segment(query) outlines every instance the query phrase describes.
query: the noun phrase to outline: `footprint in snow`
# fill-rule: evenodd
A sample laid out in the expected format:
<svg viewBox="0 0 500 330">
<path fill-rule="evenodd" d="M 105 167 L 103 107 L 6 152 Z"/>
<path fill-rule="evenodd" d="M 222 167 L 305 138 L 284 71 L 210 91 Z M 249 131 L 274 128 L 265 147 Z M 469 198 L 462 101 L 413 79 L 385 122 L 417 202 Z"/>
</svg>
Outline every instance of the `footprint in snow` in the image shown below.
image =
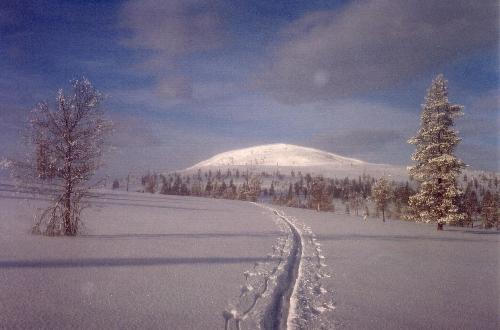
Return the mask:
<svg viewBox="0 0 500 330">
<path fill-rule="evenodd" d="M 319 295 L 323 294 L 327 292 L 327 290 L 320 286 L 316 286 L 313 290 L 314 294 Z"/>
</svg>

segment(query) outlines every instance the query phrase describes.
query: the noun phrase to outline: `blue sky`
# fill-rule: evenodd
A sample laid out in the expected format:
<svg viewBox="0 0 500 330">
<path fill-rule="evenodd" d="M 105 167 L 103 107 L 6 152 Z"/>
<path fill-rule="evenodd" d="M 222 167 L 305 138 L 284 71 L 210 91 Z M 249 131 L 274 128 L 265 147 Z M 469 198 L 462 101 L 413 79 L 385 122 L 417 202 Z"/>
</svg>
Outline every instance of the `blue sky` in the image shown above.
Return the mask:
<svg viewBox="0 0 500 330">
<path fill-rule="evenodd" d="M 85 74 L 107 97 L 104 107 L 117 126 L 107 168 L 112 173 L 150 169 L 181 169 L 221 151 L 266 143 L 284 142 L 314 147 L 372 162 L 407 165 L 413 148 L 405 142 L 418 129 L 420 108 L 426 89 L 435 75 L 442 72 L 449 81 L 450 102 L 465 105 L 465 114 L 456 124 L 464 140 L 456 153 L 473 168 L 498 171 L 499 86 L 498 81 L 498 10 L 496 1 L 324 1 L 231 1 L 227 0 L 63 1 L 3 1 L 0 6 L 0 157 L 9 157 L 18 151 L 19 130 L 28 110 L 41 99 L 54 100 L 56 89 L 67 86 L 72 78 Z"/>
</svg>

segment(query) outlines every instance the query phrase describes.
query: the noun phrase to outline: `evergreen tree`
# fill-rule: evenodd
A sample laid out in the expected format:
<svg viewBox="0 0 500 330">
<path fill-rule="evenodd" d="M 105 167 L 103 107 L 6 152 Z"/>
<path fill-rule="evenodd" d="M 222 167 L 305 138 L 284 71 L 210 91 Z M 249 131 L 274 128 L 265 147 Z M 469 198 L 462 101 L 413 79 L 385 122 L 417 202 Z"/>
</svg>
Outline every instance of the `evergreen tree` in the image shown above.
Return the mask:
<svg viewBox="0 0 500 330">
<path fill-rule="evenodd" d="M 180 195 L 185 196 L 191 195 L 190 194 L 188 187 L 186 183 L 182 183 L 181 186 L 180 191 Z"/>
<path fill-rule="evenodd" d="M 350 209 L 354 211 L 355 215 L 357 215 L 359 214 L 359 210 L 362 205 L 363 201 L 361 194 L 357 192 L 353 192 L 349 194 L 348 201 Z"/>
<path fill-rule="evenodd" d="M 490 228 L 496 226 L 499 230 L 499 204 L 498 202 L 499 198 L 498 194 L 493 194 L 489 191 L 486 191 L 481 204 L 481 216 L 483 224 L 483 228 Z"/>
<path fill-rule="evenodd" d="M 237 197 L 239 200 L 247 200 L 247 197 L 249 193 L 249 188 L 247 183 L 246 182 L 242 182 L 244 183 L 238 188 L 238 192 Z"/>
<path fill-rule="evenodd" d="M 226 191 L 227 187 L 227 186 L 224 180 L 223 179 L 221 186 L 219 188 L 219 197 L 222 197 Z"/>
<path fill-rule="evenodd" d="M 146 176 L 145 187 L 145 191 L 149 193 L 154 193 L 157 191 L 158 183 L 158 176 L 155 174 L 149 174 Z"/>
<path fill-rule="evenodd" d="M 248 191 L 247 200 L 251 201 L 256 202 L 259 197 L 260 197 L 262 180 L 261 182 L 261 178 L 255 175 L 251 175 L 248 186 Z"/>
<path fill-rule="evenodd" d="M 195 196 L 201 196 L 202 194 L 202 190 L 201 181 L 199 180 L 195 180 L 197 181 L 194 181 L 191 187 L 191 194 Z"/>
<path fill-rule="evenodd" d="M 287 202 L 293 201 L 292 200 L 294 196 L 293 190 L 293 186 L 291 182 L 289 185 L 289 187 L 287 195 Z"/>
<path fill-rule="evenodd" d="M 175 176 L 174 183 L 172 187 L 173 192 L 171 192 L 175 195 L 181 195 L 181 191 L 182 185 L 181 177 L 180 176 L 176 174 Z"/>
<path fill-rule="evenodd" d="M 294 187 L 294 191 L 296 196 L 300 203 L 300 198 L 301 186 L 299 182 L 295 182 Z"/>
<path fill-rule="evenodd" d="M 456 131 L 452 129 L 454 119 L 462 114 L 460 105 L 453 105 L 448 102 L 447 82 L 442 75 L 438 75 L 433 81 L 426 97 L 421 116 L 421 127 L 415 137 L 411 138 L 408 142 L 416 146 L 416 150 L 412 157 L 416 164 L 408 169 L 410 177 L 420 183 L 419 191 L 409 199 L 409 212 L 406 218 L 416 221 L 437 222 L 439 231 L 445 223 L 460 223 L 464 218 L 457 205 L 460 192 L 457 186 L 457 178 L 465 164 L 454 156 L 454 150 L 460 140 Z"/>
<path fill-rule="evenodd" d="M 205 193 L 208 195 L 210 195 L 212 191 L 213 188 L 212 183 L 210 179 L 208 179 L 205 187 Z"/>
<path fill-rule="evenodd" d="M 405 210 L 408 205 L 408 203 L 410 196 L 414 193 L 410 187 L 408 182 L 407 181 L 405 185 L 399 185 L 394 191 L 393 198 L 395 207 L 395 211 L 399 216 Z"/>
<path fill-rule="evenodd" d="M 269 195 L 270 197 L 274 197 L 275 195 L 275 193 L 274 182 L 271 182 L 271 185 L 269 191 Z"/>
<path fill-rule="evenodd" d="M 477 212 L 479 208 L 479 203 L 476 192 L 472 189 L 472 184 L 468 184 L 464 194 L 463 201 L 463 210 L 465 214 L 465 219 L 464 223 L 468 225 L 470 224 L 472 228 L 473 226 L 473 222 L 474 216 Z"/>
</svg>

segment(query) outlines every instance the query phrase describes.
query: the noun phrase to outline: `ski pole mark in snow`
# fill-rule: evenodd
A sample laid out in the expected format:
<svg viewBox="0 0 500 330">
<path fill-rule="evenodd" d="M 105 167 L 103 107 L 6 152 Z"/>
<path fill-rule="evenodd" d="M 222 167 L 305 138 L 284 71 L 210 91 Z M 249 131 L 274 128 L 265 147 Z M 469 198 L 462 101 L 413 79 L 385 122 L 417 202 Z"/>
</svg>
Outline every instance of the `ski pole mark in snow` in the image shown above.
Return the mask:
<svg viewBox="0 0 500 330">
<path fill-rule="evenodd" d="M 239 300 L 223 313 L 225 324 L 225 329 L 235 328 L 262 329 L 291 329 L 332 328 L 332 321 L 328 312 L 335 309 L 331 293 L 322 286 L 321 279 L 331 277 L 326 271 L 320 243 L 316 239 L 314 234 L 310 228 L 293 217 L 286 216 L 284 212 L 270 207 L 253 203 L 275 214 L 273 219 L 283 233 L 273 247 L 273 252 L 268 255 L 268 261 L 255 264 L 253 270 L 244 272 L 246 284 L 241 287 Z"/>
</svg>

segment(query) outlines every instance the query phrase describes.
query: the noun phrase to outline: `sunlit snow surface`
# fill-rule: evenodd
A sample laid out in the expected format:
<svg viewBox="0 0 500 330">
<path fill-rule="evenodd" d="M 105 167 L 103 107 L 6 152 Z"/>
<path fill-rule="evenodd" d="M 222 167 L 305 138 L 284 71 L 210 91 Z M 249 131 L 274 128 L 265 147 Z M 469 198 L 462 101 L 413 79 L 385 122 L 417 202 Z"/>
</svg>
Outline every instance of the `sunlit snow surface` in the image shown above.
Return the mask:
<svg viewBox="0 0 500 330">
<path fill-rule="evenodd" d="M 434 224 L 419 224 L 393 220 L 382 223 L 381 219 L 370 218 L 365 222 L 361 217 L 290 208 L 280 208 L 287 216 L 307 225 L 315 235 L 316 242 L 320 243 L 320 249 L 331 276 L 323 279 L 324 289 L 333 292 L 334 304 L 333 319 L 328 328 L 345 329 L 500 329 L 500 324 L 500 231 L 445 226 L 445 231 L 436 231 Z"/>
<path fill-rule="evenodd" d="M 262 209 L 248 203 L 208 199 L 131 193 L 106 193 L 95 202 L 95 206 L 85 212 L 86 226 L 84 235 L 74 238 L 49 238 L 29 234 L 34 208 L 43 204 L 40 200 L 23 200 L 29 195 L 17 194 L 10 191 L 12 187 L 1 185 L 0 197 L 0 328 L 83 328 L 119 329 L 132 328 L 192 329 L 220 329 L 225 325 L 221 313 L 233 297 L 237 297 L 244 280 L 243 273 L 257 262 L 266 261 L 273 245 L 282 234 L 270 219 L 262 216 Z"/>
<path fill-rule="evenodd" d="M 29 195 L 14 193 L 12 185 L 0 184 L 0 328 L 103 328 L 224 329 L 224 317 L 231 317 L 252 307 L 240 324 L 242 329 L 255 329 L 268 312 L 274 289 L 283 285 L 280 281 L 282 273 L 290 263 L 300 266 L 296 275 L 286 324 L 296 329 L 499 329 L 499 232 L 445 227 L 445 231 L 438 233 L 432 225 L 369 218 L 365 223 L 361 217 L 224 200 L 105 191 L 84 214 L 86 225 L 83 235 L 75 238 L 49 238 L 29 234 L 34 209 L 43 205 L 43 196 L 33 199 Z M 299 241 L 303 249 L 300 259 L 293 260 L 287 255 Z M 253 307 L 250 300 L 255 292 L 265 292 Z M 269 289 L 263 291 L 263 279 L 268 279 Z M 291 235 L 292 226 L 301 238 Z"/>
<path fill-rule="evenodd" d="M 407 175 L 405 167 L 385 164 L 375 164 L 362 161 L 357 159 L 345 157 L 317 149 L 288 144 L 279 143 L 258 146 L 224 152 L 216 155 L 206 160 L 196 164 L 186 169 L 185 172 L 193 172 L 199 169 L 205 171 L 209 169 L 215 170 L 220 169 L 230 169 L 249 170 L 259 174 L 262 171 L 272 172 L 278 170 L 282 173 L 288 174 L 292 171 L 302 171 L 303 174 L 308 173 L 333 177 L 356 176 L 361 175 L 365 173 L 373 176 L 390 175 L 397 179 L 406 179 Z M 390 163 L 393 161 L 389 158 L 386 163 Z"/>
<path fill-rule="evenodd" d="M 252 165 L 285 166 L 305 166 L 328 165 L 337 164 L 341 165 L 358 164 L 365 163 L 356 159 L 344 157 L 334 154 L 311 148 L 287 144 L 270 144 L 259 146 L 235 150 L 222 153 L 215 156 L 207 160 L 194 165 L 195 168 L 210 166 Z"/>
</svg>

